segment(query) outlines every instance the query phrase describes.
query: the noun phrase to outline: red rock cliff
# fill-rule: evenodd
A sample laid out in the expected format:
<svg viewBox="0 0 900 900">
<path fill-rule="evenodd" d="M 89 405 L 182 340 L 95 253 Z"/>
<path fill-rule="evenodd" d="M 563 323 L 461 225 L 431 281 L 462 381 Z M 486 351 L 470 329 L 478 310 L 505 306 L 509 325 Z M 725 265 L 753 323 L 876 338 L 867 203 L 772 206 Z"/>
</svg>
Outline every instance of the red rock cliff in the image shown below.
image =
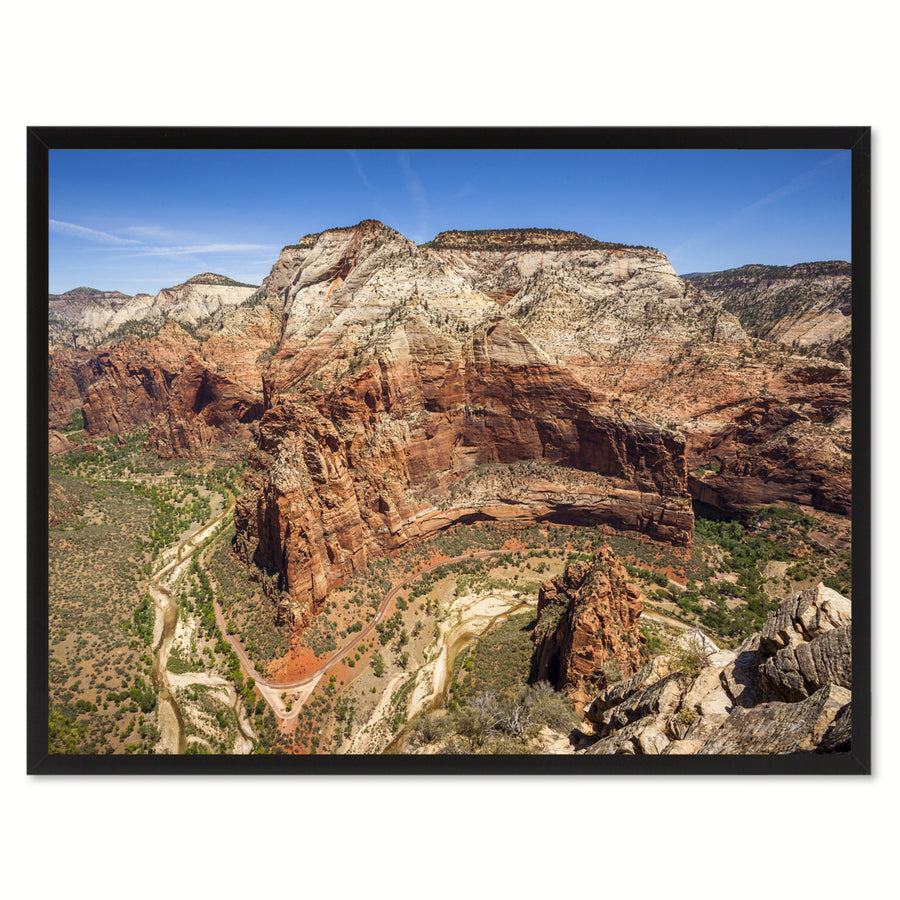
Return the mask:
<svg viewBox="0 0 900 900">
<path fill-rule="evenodd" d="M 544 519 L 628 529 L 682 545 L 689 541 L 693 525 L 681 437 L 638 418 L 617 414 L 601 406 L 591 392 L 563 368 L 549 364 L 520 331 L 506 321 L 495 322 L 460 343 L 413 318 L 398 330 L 379 359 L 326 395 L 312 389 L 272 394 L 272 404 L 262 419 L 248 487 L 236 510 L 237 544 L 242 553 L 274 576 L 269 588 L 291 594 L 294 622 L 305 625 L 328 591 L 373 558 L 457 523 L 485 519 L 523 523 Z"/>
<path fill-rule="evenodd" d="M 538 618 L 533 637 L 535 644 L 532 679 L 548 681 L 571 698 L 579 711 L 611 678 L 627 677 L 642 665 L 641 647 L 643 640 L 637 627 L 643 608 L 643 601 L 638 587 L 626 581 L 627 573 L 608 548 L 602 548 L 593 562 L 577 561 L 568 565 L 564 573 L 544 583 L 539 593 Z"/>
</svg>

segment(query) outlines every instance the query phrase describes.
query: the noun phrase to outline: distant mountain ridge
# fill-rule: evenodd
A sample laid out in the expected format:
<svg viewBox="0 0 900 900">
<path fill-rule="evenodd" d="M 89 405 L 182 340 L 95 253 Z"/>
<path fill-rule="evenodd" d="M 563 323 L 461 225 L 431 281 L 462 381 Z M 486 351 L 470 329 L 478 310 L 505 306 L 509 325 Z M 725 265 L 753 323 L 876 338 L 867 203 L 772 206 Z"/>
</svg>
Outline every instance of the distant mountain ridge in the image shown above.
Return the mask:
<svg viewBox="0 0 900 900">
<path fill-rule="evenodd" d="M 206 272 L 193 276 L 182 283 L 159 291 L 155 296 L 141 293 L 131 296 L 118 291 L 102 291 L 88 287 L 78 287 L 59 295 L 50 295 L 49 342 L 51 348 L 90 349 L 115 342 L 129 336 L 146 338 L 155 335 L 166 321 L 173 321 L 190 328 L 226 309 L 240 305 L 255 293 L 257 286 L 241 283 L 220 274 Z"/>
<path fill-rule="evenodd" d="M 852 303 L 852 267 L 849 262 L 832 260 L 801 263 L 791 266 L 748 265 L 720 272 L 693 274 L 684 276 L 739 319 L 745 330 L 754 337 L 811 350 L 840 362 L 849 362 Z"/>
</svg>

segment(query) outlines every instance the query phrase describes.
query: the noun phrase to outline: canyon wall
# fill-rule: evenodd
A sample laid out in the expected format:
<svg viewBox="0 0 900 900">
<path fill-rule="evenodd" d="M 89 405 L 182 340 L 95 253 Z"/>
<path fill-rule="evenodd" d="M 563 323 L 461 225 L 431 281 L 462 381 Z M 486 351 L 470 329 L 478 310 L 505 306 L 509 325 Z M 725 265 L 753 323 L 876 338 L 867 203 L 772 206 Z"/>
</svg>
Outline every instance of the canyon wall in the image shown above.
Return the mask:
<svg viewBox="0 0 900 900">
<path fill-rule="evenodd" d="M 257 450 L 251 456 L 251 474 L 236 513 L 237 543 L 245 557 L 273 575 L 272 589 L 290 594 L 294 621 L 306 622 L 330 590 L 371 559 L 457 523 L 481 519 L 525 523 L 546 519 L 636 531 L 684 546 L 689 542 L 694 518 L 687 493 L 683 438 L 638 417 L 607 409 L 566 369 L 550 364 L 514 325 L 501 318 L 458 342 L 413 316 L 395 331 L 376 361 L 326 395 L 311 387 L 273 394 L 260 426 Z"/>
</svg>

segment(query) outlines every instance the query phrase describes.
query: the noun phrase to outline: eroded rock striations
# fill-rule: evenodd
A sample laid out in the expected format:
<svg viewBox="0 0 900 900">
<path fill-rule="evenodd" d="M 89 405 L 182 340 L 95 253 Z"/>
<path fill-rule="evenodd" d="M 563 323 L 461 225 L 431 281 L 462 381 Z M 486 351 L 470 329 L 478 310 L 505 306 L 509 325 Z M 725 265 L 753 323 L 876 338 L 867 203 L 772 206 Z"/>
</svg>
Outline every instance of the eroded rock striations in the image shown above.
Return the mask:
<svg viewBox="0 0 900 900">
<path fill-rule="evenodd" d="M 693 532 L 690 496 L 726 508 L 788 500 L 840 513 L 850 511 L 849 368 L 836 361 L 790 356 L 762 340 L 755 344 L 722 302 L 676 274 L 663 253 L 651 248 L 600 242 L 572 232 L 532 229 L 444 233 L 420 247 L 380 222 L 368 221 L 312 234 L 284 249 L 259 290 L 207 273 L 158 294 L 133 298 L 81 289 L 53 300 L 52 354 L 50 424 L 66 428 L 80 403 L 87 435 L 114 434 L 149 425 L 148 445 L 163 457 L 252 453 L 247 490 L 236 511 L 237 543 L 245 559 L 260 566 L 281 617 L 305 625 L 329 590 L 372 558 L 458 522 L 558 520 L 629 530 L 684 546 Z"/>
<path fill-rule="evenodd" d="M 117 291 L 106 292 L 84 287 L 77 288 L 60 295 L 50 295 L 49 334 L 50 350 L 95 348 L 113 343 L 128 336 L 151 337 L 167 322 L 174 322 L 191 328 L 229 309 L 247 302 L 258 289 L 254 286 L 240 283 L 221 275 L 203 273 L 173 287 L 163 289 L 157 295 L 141 294 L 129 296 Z"/>
<path fill-rule="evenodd" d="M 630 675 L 641 666 L 643 638 L 637 627 L 643 608 L 643 601 L 639 587 L 627 581 L 627 573 L 608 548 L 603 548 L 593 562 L 577 561 L 568 565 L 564 573 L 544 583 L 539 592 L 537 622 L 533 634 L 535 645 L 532 669 L 532 681 L 546 681 L 569 696 L 579 709 L 610 679 Z"/>
<path fill-rule="evenodd" d="M 492 322 L 458 342 L 413 316 L 395 330 L 377 360 L 324 395 L 313 387 L 270 395 L 270 405 L 261 422 L 257 451 L 251 455 L 252 474 L 236 511 L 237 541 L 244 555 L 277 576 L 274 586 L 292 596 L 294 621 L 305 622 L 329 590 L 369 560 L 459 522 L 558 520 L 633 530 L 684 546 L 691 536 L 693 517 L 687 492 L 682 438 L 647 421 L 603 408 L 588 389 L 564 369 L 551 365 L 517 328 L 506 320 Z"/>
<path fill-rule="evenodd" d="M 786 600 L 768 618 L 761 633 L 751 636 L 735 651 L 718 651 L 698 632 L 688 633 L 682 640 L 689 651 L 703 640 L 703 649 L 656 657 L 631 677 L 602 690 L 585 709 L 586 719 L 594 725 L 595 739 L 585 754 L 730 754 L 820 752 L 849 750 L 852 694 L 850 637 L 851 601 L 821 584 Z"/>
<path fill-rule="evenodd" d="M 727 271 L 685 276 L 710 296 L 722 302 L 725 309 L 734 314 L 748 333 L 763 339 L 789 345 L 812 348 L 837 361 L 849 364 L 851 355 L 852 268 L 850 263 L 841 261 L 824 261 L 785 266 L 750 265 Z"/>
</svg>

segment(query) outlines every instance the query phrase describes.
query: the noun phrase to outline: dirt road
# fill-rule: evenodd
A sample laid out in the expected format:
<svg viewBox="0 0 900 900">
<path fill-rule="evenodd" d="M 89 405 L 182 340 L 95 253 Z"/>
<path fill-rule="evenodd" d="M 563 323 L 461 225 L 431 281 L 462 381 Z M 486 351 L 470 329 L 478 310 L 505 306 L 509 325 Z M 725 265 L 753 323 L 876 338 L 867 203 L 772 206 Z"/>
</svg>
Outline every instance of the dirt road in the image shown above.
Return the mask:
<svg viewBox="0 0 900 900">
<path fill-rule="evenodd" d="M 465 554 L 423 567 L 389 590 L 385 595 L 369 624 L 350 638 L 345 645 L 331 655 L 325 663 L 312 673 L 299 680 L 288 682 L 271 681 L 260 676 L 241 643 L 236 637 L 227 633 L 223 614 L 217 597 L 213 597 L 216 619 L 221 632 L 238 656 L 245 674 L 254 679 L 276 716 L 284 721 L 295 718 L 317 682 L 328 670 L 339 662 L 373 632 L 390 603 L 400 591 L 424 575 L 441 567 L 464 561 L 482 559 L 503 554 L 516 554 L 530 551 L 487 550 L 469 554 Z M 289 710 L 281 699 L 280 692 L 297 691 L 304 688 L 310 688 L 294 696 Z"/>
</svg>

